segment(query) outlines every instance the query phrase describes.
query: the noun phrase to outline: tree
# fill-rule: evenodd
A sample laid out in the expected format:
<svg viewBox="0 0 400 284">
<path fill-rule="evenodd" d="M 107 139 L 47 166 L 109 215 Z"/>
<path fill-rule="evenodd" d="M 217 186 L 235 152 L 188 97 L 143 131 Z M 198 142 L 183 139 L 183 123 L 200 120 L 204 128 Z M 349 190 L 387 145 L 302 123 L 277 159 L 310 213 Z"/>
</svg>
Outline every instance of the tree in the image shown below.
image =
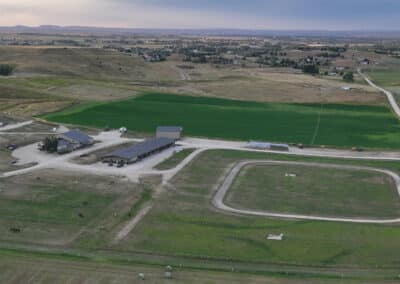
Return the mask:
<svg viewBox="0 0 400 284">
<path fill-rule="evenodd" d="M 14 66 L 7 64 L 0 64 L 0 76 L 9 76 L 13 73 L 14 69 Z"/>
<path fill-rule="evenodd" d="M 49 152 L 49 153 L 53 153 L 57 151 L 58 141 L 59 140 L 55 137 L 46 137 L 44 141 L 43 142 L 43 150 Z"/>
<path fill-rule="evenodd" d="M 316 65 L 312 64 L 307 64 L 309 65 L 304 65 L 303 68 L 302 67 L 304 73 L 314 75 L 319 74 L 319 69 Z"/>
<path fill-rule="evenodd" d="M 354 76 L 353 72 L 349 72 L 351 71 L 347 72 L 343 75 L 343 80 L 346 82 L 354 82 Z"/>
</svg>

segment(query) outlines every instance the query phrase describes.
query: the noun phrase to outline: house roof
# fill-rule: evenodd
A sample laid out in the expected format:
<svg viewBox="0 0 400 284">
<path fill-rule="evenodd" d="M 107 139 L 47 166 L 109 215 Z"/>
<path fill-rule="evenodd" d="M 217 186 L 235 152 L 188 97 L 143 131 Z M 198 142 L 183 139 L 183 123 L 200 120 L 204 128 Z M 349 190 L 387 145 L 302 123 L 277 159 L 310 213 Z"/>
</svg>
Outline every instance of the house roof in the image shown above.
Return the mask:
<svg viewBox="0 0 400 284">
<path fill-rule="evenodd" d="M 78 142 L 85 145 L 92 143 L 93 139 L 90 136 L 83 132 L 79 130 L 72 130 L 62 134 L 62 136 L 66 137 L 70 139 Z"/>
<path fill-rule="evenodd" d="M 157 126 L 157 131 L 166 132 L 182 132 L 183 130 L 183 128 L 178 126 L 159 126 L 158 128 Z"/>
<path fill-rule="evenodd" d="M 112 157 L 117 157 L 123 159 L 131 160 L 136 158 L 147 154 L 172 144 L 175 142 L 173 139 L 165 138 L 153 138 L 126 148 L 115 151 L 103 157 L 103 158 Z"/>
</svg>

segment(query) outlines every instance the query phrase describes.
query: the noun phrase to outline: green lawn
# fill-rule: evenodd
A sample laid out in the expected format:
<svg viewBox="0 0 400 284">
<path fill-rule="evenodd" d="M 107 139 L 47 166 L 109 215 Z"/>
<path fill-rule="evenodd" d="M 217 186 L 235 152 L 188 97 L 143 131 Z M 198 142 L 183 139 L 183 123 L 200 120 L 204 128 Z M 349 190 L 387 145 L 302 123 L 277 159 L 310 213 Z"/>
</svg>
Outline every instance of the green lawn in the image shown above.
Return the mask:
<svg viewBox="0 0 400 284">
<path fill-rule="evenodd" d="M 285 213 L 290 213 L 336 217 L 400 218 L 400 199 L 391 177 L 373 171 L 341 169 L 299 165 L 249 165 L 242 168 L 226 197 L 226 202 L 236 208 L 254 209 L 263 211 Z M 287 174 L 296 174 L 296 177 L 285 176 Z"/>
<path fill-rule="evenodd" d="M 321 162 L 342 163 L 336 159 L 319 159 L 229 151 L 210 151 L 201 155 L 171 181 L 174 190 L 165 191 L 148 215 L 138 225 L 128 239 L 115 248 L 127 251 L 142 251 L 151 253 L 192 257 L 198 259 L 218 259 L 222 261 L 236 260 L 248 263 L 256 262 L 263 263 L 350 267 L 366 268 L 400 267 L 398 252 L 400 248 L 400 227 L 396 225 L 376 225 L 329 222 L 279 220 L 266 218 L 225 214 L 217 211 L 211 207 L 210 202 L 217 184 L 232 164 L 240 160 L 249 159 L 281 159 Z M 344 161 L 345 165 L 351 163 L 377 167 L 390 168 L 399 173 L 400 167 L 397 162 Z M 285 240 L 281 242 L 267 241 L 266 236 L 271 233 L 285 233 Z"/>
<path fill-rule="evenodd" d="M 44 116 L 50 121 L 98 127 L 108 126 L 117 128 L 123 125 L 133 131 L 153 133 L 158 125 L 182 125 L 185 130 L 185 135 L 227 139 L 248 140 L 253 139 L 280 142 L 327 145 L 345 147 L 400 148 L 400 124 L 387 107 L 379 106 L 329 105 L 261 103 L 197 97 L 153 93 L 132 99 L 107 103 L 88 104 L 61 112 Z"/>
</svg>

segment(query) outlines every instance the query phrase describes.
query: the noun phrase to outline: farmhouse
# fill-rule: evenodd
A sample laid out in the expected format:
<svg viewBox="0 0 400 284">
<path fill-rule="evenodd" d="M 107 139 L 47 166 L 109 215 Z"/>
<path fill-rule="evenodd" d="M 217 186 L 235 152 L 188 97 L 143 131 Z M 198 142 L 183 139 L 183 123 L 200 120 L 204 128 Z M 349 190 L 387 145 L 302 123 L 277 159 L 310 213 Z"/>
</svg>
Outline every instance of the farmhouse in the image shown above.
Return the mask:
<svg viewBox="0 0 400 284">
<path fill-rule="evenodd" d="M 78 149 L 86 147 L 94 144 L 94 139 L 85 133 L 79 130 L 72 130 L 65 133 L 61 134 L 57 136 L 58 141 L 57 146 L 57 152 L 61 154 L 66 153 L 68 153 Z"/>
<path fill-rule="evenodd" d="M 136 162 L 144 158 L 173 146 L 175 143 L 175 139 L 163 138 L 153 138 L 126 148 L 115 151 L 109 154 L 102 157 L 103 162 L 111 163 L 126 164 L 131 164 Z"/>
<path fill-rule="evenodd" d="M 174 139 L 175 141 L 180 139 L 182 135 L 183 129 L 182 127 L 176 126 L 161 126 L 157 128 L 156 135 L 157 138 L 165 138 Z"/>
</svg>

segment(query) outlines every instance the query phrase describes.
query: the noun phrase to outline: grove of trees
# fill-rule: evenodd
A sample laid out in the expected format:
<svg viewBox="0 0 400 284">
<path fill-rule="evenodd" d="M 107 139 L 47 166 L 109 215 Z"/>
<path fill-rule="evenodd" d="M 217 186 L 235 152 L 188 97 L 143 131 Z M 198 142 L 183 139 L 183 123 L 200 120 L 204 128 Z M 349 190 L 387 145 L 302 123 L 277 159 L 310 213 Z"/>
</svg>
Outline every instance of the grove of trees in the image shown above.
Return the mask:
<svg viewBox="0 0 400 284">
<path fill-rule="evenodd" d="M 304 65 L 302 69 L 304 73 L 314 75 L 319 74 L 319 67 L 313 64 L 306 64 L 308 65 Z"/>
</svg>

